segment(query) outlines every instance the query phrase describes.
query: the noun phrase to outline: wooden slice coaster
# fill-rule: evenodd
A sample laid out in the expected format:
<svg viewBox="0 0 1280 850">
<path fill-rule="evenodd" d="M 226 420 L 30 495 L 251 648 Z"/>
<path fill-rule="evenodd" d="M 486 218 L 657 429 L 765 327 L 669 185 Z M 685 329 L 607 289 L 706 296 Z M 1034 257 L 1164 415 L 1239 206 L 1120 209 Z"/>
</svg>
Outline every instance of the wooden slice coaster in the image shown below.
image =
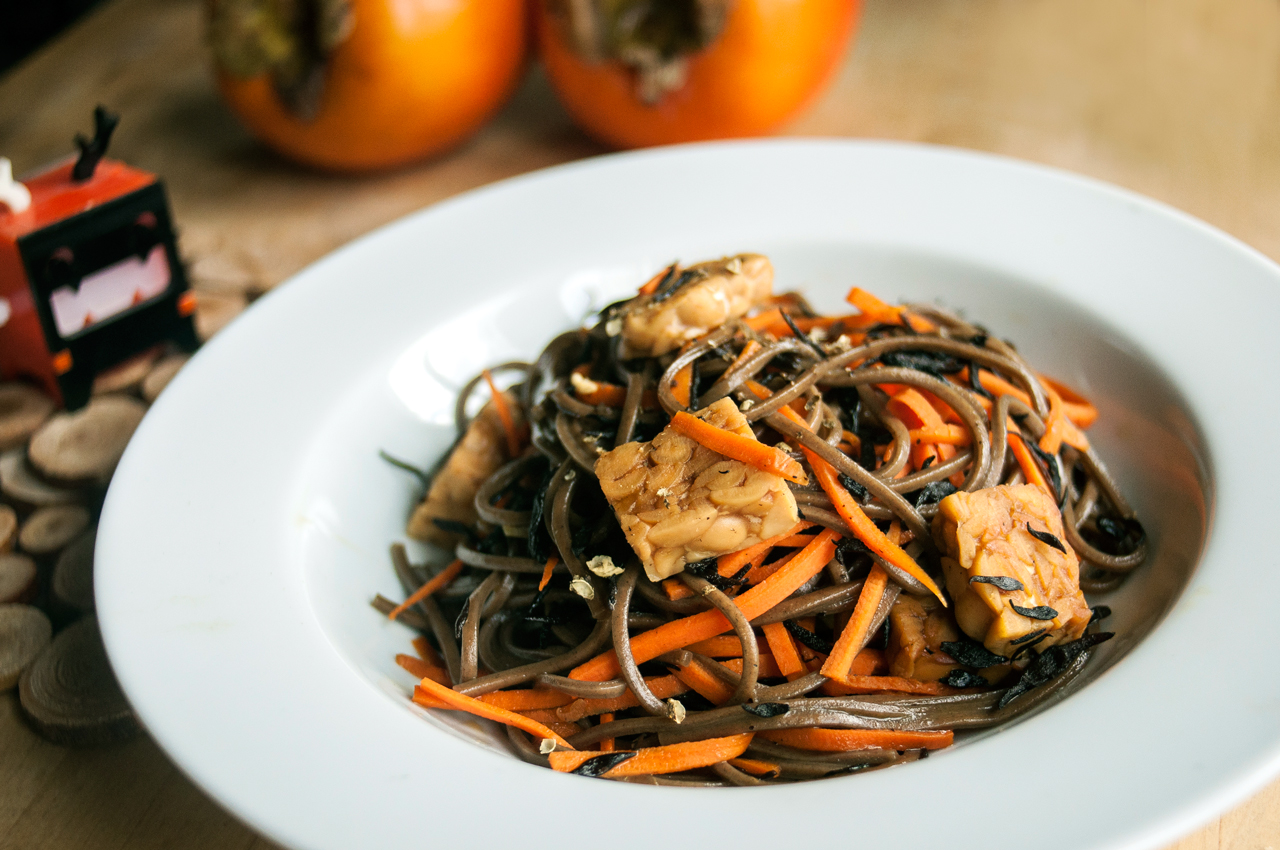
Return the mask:
<svg viewBox="0 0 1280 850">
<path fill-rule="evenodd" d="M 0 555 L 0 603 L 25 603 L 34 599 L 38 585 L 38 570 L 35 561 L 27 555 L 10 552 Z"/>
<path fill-rule="evenodd" d="M 152 368 L 142 383 L 141 389 L 143 397 L 149 403 L 154 401 L 177 373 L 190 359 L 189 355 L 183 354 L 173 354 L 160 359 Z"/>
<path fill-rule="evenodd" d="M 52 627 L 47 615 L 33 606 L 17 604 L 0 604 L 0 692 L 6 691 L 16 685 L 22 672 L 31 664 L 50 641 L 52 634 Z"/>
<path fill-rule="evenodd" d="M 55 505 L 42 507 L 33 512 L 22 525 L 17 539 L 21 550 L 35 557 L 45 557 L 55 554 L 88 527 L 92 519 L 88 510 L 81 505 Z"/>
<path fill-rule="evenodd" d="M 22 708 L 31 725 L 44 737 L 56 743 L 75 745 L 99 745 L 127 739 L 139 731 L 138 722 L 111 670 L 95 617 L 86 617 L 68 627 L 56 636 L 20 677 L 19 695 Z"/>
<path fill-rule="evenodd" d="M 18 523 L 17 515 L 13 508 L 8 505 L 0 504 L 0 553 L 8 552 L 12 549 L 17 535 Z"/>
<path fill-rule="evenodd" d="M 38 390 L 25 383 L 0 383 L 0 451 L 23 445 L 43 422 L 51 415 L 55 407 L 54 401 Z"/>
<path fill-rule="evenodd" d="M 24 506 L 35 507 L 47 505 L 74 503 L 82 497 L 80 491 L 76 488 L 49 484 L 36 476 L 28 466 L 26 448 L 19 447 L 0 454 L 0 492 L 7 498 Z"/>
<path fill-rule="evenodd" d="M 79 613 L 88 613 L 94 611 L 93 576 L 94 548 L 96 527 L 84 532 L 65 547 L 59 556 L 54 567 L 51 583 L 52 601 L 58 605 Z"/>
<path fill-rule="evenodd" d="M 160 354 L 161 348 L 156 346 L 96 376 L 93 382 L 92 393 L 98 395 L 129 390 L 139 386 L 149 372 Z"/>
<path fill-rule="evenodd" d="M 135 399 L 118 395 L 107 395 L 94 398 L 81 411 L 57 413 L 34 434 L 28 447 L 29 461 L 39 474 L 53 481 L 64 482 L 92 482 L 103 485 L 107 483 L 130 438 L 146 412 L 146 406 Z"/>
</svg>

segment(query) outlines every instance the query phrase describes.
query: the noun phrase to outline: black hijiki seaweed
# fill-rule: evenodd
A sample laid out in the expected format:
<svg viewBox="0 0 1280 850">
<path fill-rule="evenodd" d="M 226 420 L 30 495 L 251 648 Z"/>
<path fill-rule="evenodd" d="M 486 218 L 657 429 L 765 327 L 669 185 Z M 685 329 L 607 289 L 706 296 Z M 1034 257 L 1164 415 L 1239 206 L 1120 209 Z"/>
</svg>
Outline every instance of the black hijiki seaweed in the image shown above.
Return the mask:
<svg viewBox="0 0 1280 850">
<path fill-rule="evenodd" d="M 1048 629 L 1036 629 L 1020 638 L 1010 641 L 1010 645 L 1019 646 L 1036 639 L 1047 633 Z"/>
<path fill-rule="evenodd" d="M 752 565 L 748 562 L 732 576 L 726 577 L 719 574 L 717 567 L 719 561 L 715 556 L 696 562 L 686 564 L 685 569 L 693 575 L 704 580 L 721 591 L 727 591 L 744 583 Z"/>
<path fill-rule="evenodd" d="M 651 299 L 650 304 L 656 304 L 661 303 L 674 295 L 681 289 L 688 284 L 704 278 L 708 275 L 703 269 L 687 269 L 672 280 L 674 272 L 674 266 L 670 272 L 663 278 Z"/>
<path fill-rule="evenodd" d="M 834 650 L 834 644 L 818 635 L 814 632 L 801 626 L 795 620 L 784 620 L 783 624 L 786 629 L 795 639 L 808 648 L 820 653 L 829 655 Z"/>
<path fill-rule="evenodd" d="M 1067 554 L 1067 549 L 1060 539 L 1051 533 L 1034 529 L 1028 521 L 1026 527 L 1027 531 L 1035 538 L 1041 542 L 1059 551 L 1064 554 Z"/>
<path fill-rule="evenodd" d="M 1041 449 L 1035 441 L 1024 439 L 1024 443 L 1040 461 L 1046 472 L 1055 497 L 1055 501 L 1060 501 L 1063 490 L 1063 483 L 1056 457 Z"/>
<path fill-rule="evenodd" d="M 1089 625 L 1110 617 L 1112 612 L 1110 607 L 1106 605 L 1099 605 L 1092 608 L 1092 614 Z"/>
<path fill-rule="evenodd" d="M 878 359 L 886 366 L 912 369 L 935 377 L 942 378 L 949 374 L 956 374 L 965 368 L 965 363 L 945 353 L 929 351 L 889 351 Z"/>
<path fill-rule="evenodd" d="M 859 502 L 865 502 L 868 496 L 868 490 L 849 475 L 845 473 L 839 473 L 838 478 L 839 483 Z"/>
<path fill-rule="evenodd" d="M 952 642 L 941 642 L 941 649 L 964 666 L 980 669 L 1006 663 L 1010 659 L 992 652 L 980 643 L 966 636 L 962 636 L 959 640 Z"/>
<path fill-rule="evenodd" d="M 745 703 L 741 705 L 743 710 L 755 716 L 763 718 L 770 718 L 786 714 L 789 710 L 789 706 L 783 703 Z"/>
<path fill-rule="evenodd" d="M 780 314 L 797 339 L 805 344 L 815 352 L 820 360 L 827 360 L 827 354 L 814 340 L 800 330 L 788 312 L 780 309 Z"/>
<path fill-rule="evenodd" d="M 986 679 L 979 675 L 967 670 L 956 669 L 951 671 L 941 680 L 944 685 L 956 688 L 972 688 L 985 687 L 989 684 Z"/>
<path fill-rule="evenodd" d="M 1014 611 L 1021 615 L 1032 619 L 1041 620 L 1052 620 L 1056 618 L 1059 612 L 1055 609 L 1047 605 L 1037 606 L 1028 608 L 1010 602 L 1010 605 Z"/>
<path fill-rule="evenodd" d="M 553 467 L 549 467 L 536 488 L 530 511 L 530 518 L 527 533 L 527 546 L 530 557 L 535 561 L 544 562 L 551 557 L 553 543 L 549 532 L 545 525 L 544 515 L 547 490 L 554 478 L 557 470 Z"/>
<path fill-rule="evenodd" d="M 1024 586 L 1022 582 L 1014 578 L 1006 576 L 984 576 L 980 575 L 969 578 L 969 583 L 982 583 L 989 584 L 1003 591 L 1015 591 L 1024 590 Z"/>
<path fill-rule="evenodd" d="M 621 751 L 602 754 L 588 759 L 570 773 L 594 778 L 599 777 L 637 755 L 634 751 Z"/>
<path fill-rule="evenodd" d="M 1098 518 L 1096 522 L 1098 534 L 1093 535 L 1095 545 L 1105 553 L 1117 556 L 1131 555 L 1146 538 L 1145 529 L 1137 519 L 1117 519 L 1104 516 Z"/>
<path fill-rule="evenodd" d="M 1066 669 L 1083 652 L 1113 637 L 1113 633 L 1104 632 L 1087 635 L 1073 642 L 1053 646 L 1038 655 L 1023 673 L 1019 680 L 1004 693 L 996 706 L 1002 708 L 1024 693 L 1051 680 Z"/>
<path fill-rule="evenodd" d="M 929 483 L 919 490 L 905 495 L 909 500 L 913 500 L 917 509 L 940 502 L 944 498 L 956 492 L 957 488 L 947 480 L 942 480 Z"/>
<path fill-rule="evenodd" d="M 968 365 L 969 373 L 969 387 L 975 393 L 989 400 L 994 400 L 994 396 L 987 390 L 981 384 L 978 362 L 970 360 Z M 983 344 L 985 344 L 986 337 L 982 335 Z"/>
</svg>

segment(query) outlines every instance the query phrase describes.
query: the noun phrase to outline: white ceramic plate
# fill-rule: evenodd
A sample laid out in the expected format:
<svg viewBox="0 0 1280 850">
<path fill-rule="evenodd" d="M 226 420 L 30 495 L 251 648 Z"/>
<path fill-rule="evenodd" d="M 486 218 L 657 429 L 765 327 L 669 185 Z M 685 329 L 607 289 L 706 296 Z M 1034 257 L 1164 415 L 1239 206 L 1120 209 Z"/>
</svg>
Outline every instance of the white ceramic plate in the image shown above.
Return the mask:
<svg viewBox="0 0 1280 850">
<path fill-rule="evenodd" d="M 509 180 L 405 218 L 333 254 L 265 298 L 194 358 L 149 414 L 121 463 L 104 510 L 97 551 L 97 602 L 112 663 L 148 730 L 199 785 L 249 823 L 282 843 L 301 848 L 506 845 L 528 847 L 779 846 L 797 826 L 812 845 L 1063 850 L 1160 847 L 1256 791 L 1280 767 L 1279 559 L 1268 543 L 1280 470 L 1280 406 L 1269 384 L 1280 355 L 1278 267 L 1234 240 L 1172 209 L 1086 179 L 984 155 L 908 145 L 812 141 L 777 141 L 685 147 L 601 158 Z M 482 366 L 536 353 L 551 336 L 668 263 L 745 250 L 771 254 L 781 288 L 801 287 L 829 310 L 855 282 L 890 299 L 941 299 L 1017 343 L 1035 364 L 1090 394 L 1103 412 L 1093 438 L 1132 497 L 1153 539 L 1154 559 L 1112 602 L 1119 633 L 1078 693 L 1018 725 L 905 768 L 779 788 L 703 790 L 642 787 L 560 775 L 515 761 L 483 725 L 426 715 L 405 701 L 413 680 L 392 663 L 412 635 L 369 609 L 372 594 L 401 595 L 386 555 L 415 497 L 413 480 L 378 459 L 379 449 L 426 464 L 449 443 L 453 392 Z"/>
</svg>

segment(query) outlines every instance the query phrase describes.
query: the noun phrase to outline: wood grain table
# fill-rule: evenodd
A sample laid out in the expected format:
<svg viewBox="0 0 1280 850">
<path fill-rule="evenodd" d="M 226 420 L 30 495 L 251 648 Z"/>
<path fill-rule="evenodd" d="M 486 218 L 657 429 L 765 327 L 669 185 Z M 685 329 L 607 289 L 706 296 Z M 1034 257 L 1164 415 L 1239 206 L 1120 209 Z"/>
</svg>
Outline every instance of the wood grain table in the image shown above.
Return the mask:
<svg viewBox="0 0 1280 850">
<path fill-rule="evenodd" d="M 919 140 L 991 151 L 1066 168 L 1108 180 L 1181 207 L 1280 260 L 1280 5 L 1274 0 L 869 0 L 857 42 L 831 88 L 787 133 Z M 113 153 L 166 179 L 195 285 L 202 292 L 200 326 L 207 335 L 233 318 L 252 298 L 341 244 L 405 213 L 477 186 L 525 171 L 604 152 L 572 127 L 535 67 L 505 111 L 471 142 L 447 157 L 393 173 L 361 178 L 320 174 L 291 165 L 256 145 L 221 106 L 209 76 L 198 0 L 113 0 L 0 80 L 0 154 L 12 158 L 18 174 L 68 153 L 74 132 L 89 130 L 92 106 L 102 102 L 123 115 Z M 209 800 L 144 736 L 124 745 L 88 750 L 63 749 L 40 740 L 21 721 L 13 694 L 0 695 L 0 846 L 16 848 L 273 848 Z M 1234 811 L 1179 842 L 1171 850 L 1280 850 L 1280 786 L 1278 782 Z"/>
</svg>

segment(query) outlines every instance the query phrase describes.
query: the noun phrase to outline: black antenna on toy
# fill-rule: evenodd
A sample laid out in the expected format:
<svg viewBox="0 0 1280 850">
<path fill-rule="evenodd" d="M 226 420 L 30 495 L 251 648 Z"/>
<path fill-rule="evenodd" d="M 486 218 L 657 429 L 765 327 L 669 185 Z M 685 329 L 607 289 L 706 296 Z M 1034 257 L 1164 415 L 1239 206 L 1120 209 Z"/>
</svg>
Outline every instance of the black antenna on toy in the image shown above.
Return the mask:
<svg viewBox="0 0 1280 850">
<path fill-rule="evenodd" d="M 75 143 L 80 149 L 80 155 L 76 162 L 72 171 L 72 179 L 77 182 L 82 182 L 92 178 L 99 162 L 106 152 L 112 134 L 119 121 L 119 116 L 108 112 L 101 104 L 94 109 L 95 132 L 92 140 L 88 140 L 81 134 L 76 134 Z"/>
</svg>

